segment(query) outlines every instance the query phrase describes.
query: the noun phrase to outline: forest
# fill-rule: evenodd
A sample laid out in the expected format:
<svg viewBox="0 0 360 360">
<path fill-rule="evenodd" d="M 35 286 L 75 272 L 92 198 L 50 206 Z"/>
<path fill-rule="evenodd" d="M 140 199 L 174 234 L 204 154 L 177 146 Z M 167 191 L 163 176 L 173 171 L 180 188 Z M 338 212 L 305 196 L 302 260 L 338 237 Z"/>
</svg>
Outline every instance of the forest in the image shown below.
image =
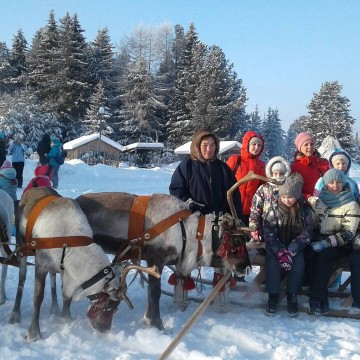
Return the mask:
<svg viewBox="0 0 360 360">
<path fill-rule="evenodd" d="M 308 105 L 308 113 L 294 120 L 287 131 L 282 130 L 281 109 L 268 108 L 266 114 L 260 114 L 256 107 L 251 113 L 247 109 L 246 86 L 220 47 L 216 45 L 209 46 L 201 41 L 193 23 L 186 30 L 180 25 L 162 24 L 155 28 L 136 27 L 129 35 L 123 36 L 117 45 L 112 42 L 107 28 L 99 29 L 94 40 L 86 41 L 83 30 L 77 15 L 68 14 L 57 20 L 52 10 L 47 21 L 35 34 L 29 43 L 20 28 L 14 36 L 10 47 L 0 39 L 0 128 L 10 140 L 16 134 L 20 134 L 29 146 L 35 147 L 45 132 L 59 136 L 63 142 L 88 134 L 101 131 L 113 140 L 125 145 L 135 142 L 163 142 L 167 148 L 172 149 L 190 140 L 193 133 L 200 127 L 205 127 L 217 133 L 222 140 L 241 140 L 244 133 L 250 129 L 261 132 L 265 139 L 265 160 L 280 154 L 290 157 L 294 150 L 293 141 L 297 133 L 307 130 L 312 132 L 320 143 L 328 134 L 336 137 L 344 148 L 353 152 L 353 127 L 355 120 L 350 114 L 350 100 L 342 94 L 342 85 L 337 81 L 324 81 L 319 89 L 314 89 L 313 96 Z"/>
</svg>

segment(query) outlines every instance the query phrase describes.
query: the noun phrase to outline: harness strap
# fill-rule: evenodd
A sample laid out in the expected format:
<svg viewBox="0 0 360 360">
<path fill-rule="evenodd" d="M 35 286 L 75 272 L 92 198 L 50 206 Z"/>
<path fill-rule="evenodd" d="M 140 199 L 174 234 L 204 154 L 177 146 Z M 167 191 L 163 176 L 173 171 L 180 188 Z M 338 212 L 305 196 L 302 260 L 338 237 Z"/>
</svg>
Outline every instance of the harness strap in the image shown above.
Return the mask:
<svg viewBox="0 0 360 360">
<path fill-rule="evenodd" d="M 192 215 L 192 212 L 188 210 L 182 210 L 178 212 L 169 216 L 153 226 L 141 234 L 141 236 L 136 239 L 129 241 L 132 241 L 138 245 L 141 246 L 147 241 L 148 241 L 158 236 L 162 233 L 167 230 L 174 225 L 178 223 L 181 219 L 185 219 Z"/>
<path fill-rule="evenodd" d="M 32 238 L 32 231 L 36 221 L 42 210 L 51 202 L 59 198 L 61 196 L 59 195 L 49 195 L 41 199 L 32 207 L 28 216 L 28 217 L 25 234 L 25 242 L 30 242 Z"/>
<path fill-rule="evenodd" d="M 201 242 L 203 238 L 205 225 L 205 216 L 201 215 L 199 218 L 198 225 L 197 229 L 196 238 L 198 241 L 198 256 L 202 255 L 203 251 L 202 242 Z"/>
<path fill-rule="evenodd" d="M 87 246 L 93 243 L 93 239 L 91 237 L 83 236 L 71 236 L 67 237 L 62 237 L 40 238 L 34 238 L 29 242 L 25 243 L 26 248 L 30 250 L 47 249 L 59 248 L 68 247 Z"/>
<path fill-rule="evenodd" d="M 136 196 L 131 207 L 130 211 L 130 215 L 128 233 L 128 239 L 133 239 L 141 236 L 142 232 L 144 231 L 145 215 L 149 200 L 150 200 L 151 196 Z"/>
<path fill-rule="evenodd" d="M 107 266 L 98 273 L 93 276 L 93 277 L 81 284 L 81 286 L 84 290 L 90 287 L 102 279 L 110 273 L 112 274 L 112 278 L 108 280 L 111 281 L 115 276 L 112 270 L 111 266 Z"/>
</svg>

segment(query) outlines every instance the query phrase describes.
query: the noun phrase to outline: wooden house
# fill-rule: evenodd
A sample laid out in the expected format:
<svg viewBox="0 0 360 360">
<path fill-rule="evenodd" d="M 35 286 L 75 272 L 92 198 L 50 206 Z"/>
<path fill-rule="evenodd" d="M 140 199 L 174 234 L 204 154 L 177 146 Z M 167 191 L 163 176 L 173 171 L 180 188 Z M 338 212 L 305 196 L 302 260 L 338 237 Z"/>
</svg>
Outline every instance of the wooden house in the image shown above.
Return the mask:
<svg viewBox="0 0 360 360">
<path fill-rule="evenodd" d="M 99 133 L 96 133 L 88 135 L 82 136 L 64 144 L 63 147 L 67 152 L 67 159 L 80 159 L 90 165 L 101 163 L 114 166 L 118 165 L 121 153 L 123 150 L 123 146 L 104 135 Z"/>
</svg>

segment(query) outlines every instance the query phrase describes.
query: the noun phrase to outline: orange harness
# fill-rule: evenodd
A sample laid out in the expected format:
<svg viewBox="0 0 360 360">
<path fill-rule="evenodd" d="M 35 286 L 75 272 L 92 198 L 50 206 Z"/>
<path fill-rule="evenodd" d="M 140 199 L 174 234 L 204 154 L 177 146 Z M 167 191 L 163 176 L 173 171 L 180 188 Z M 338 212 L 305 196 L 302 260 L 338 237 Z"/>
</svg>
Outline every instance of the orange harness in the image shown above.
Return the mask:
<svg viewBox="0 0 360 360">
<path fill-rule="evenodd" d="M 128 241 L 121 247 L 116 255 L 114 260 L 119 261 L 123 261 L 122 256 L 126 247 L 130 248 L 132 244 L 142 248 L 145 242 L 151 240 L 181 221 L 186 219 L 193 213 L 188 210 L 181 210 L 169 216 L 145 231 L 144 232 L 145 217 L 147 206 L 152 196 L 136 196 L 131 207 L 130 212 L 128 235 Z M 198 225 L 196 238 L 198 241 L 198 254 L 202 255 L 202 242 L 205 224 L 205 216 L 200 216 Z"/>
<path fill-rule="evenodd" d="M 90 245 L 93 241 L 92 237 L 82 236 L 52 237 L 50 238 L 33 238 L 32 234 L 33 228 L 35 224 L 38 217 L 42 211 L 50 202 L 54 201 L 60 197 L 60 195 L 48 195 L 37 202 L 31 209 L 28 218 L 25 233 L 25 239 L 24 246 L 23 244 L 17 253 L 21 256 L 33 256 L 36 249 L 44 249 L 61 248 L 81 246 L 85 246 Z"/>
</svg>

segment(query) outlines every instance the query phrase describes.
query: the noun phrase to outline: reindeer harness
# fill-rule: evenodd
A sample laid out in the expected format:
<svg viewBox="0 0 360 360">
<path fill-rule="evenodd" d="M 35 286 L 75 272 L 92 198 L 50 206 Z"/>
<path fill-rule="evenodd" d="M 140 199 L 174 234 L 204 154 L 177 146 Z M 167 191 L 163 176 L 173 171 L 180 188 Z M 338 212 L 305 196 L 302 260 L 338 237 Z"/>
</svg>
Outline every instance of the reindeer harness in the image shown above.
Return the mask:
<svg viewBox="0 0 360 360">
<path fill-rule="evenodd" d="M 32 234 L 34 226 L 38 217 L 47 205 L 61 197 L 60 195 L 48 195 L 37 202 L 31 209 L 28 216 L 25 233 L 25 241 L 16 252 L 19 256 L 35 256 L 35 250 L 46 249 L 62 248 L 63 250 L 60 266 L 60 270 L 64 270 L 64 261 L 66 248 L 71 247 L 87 246 L 93 243 L 93 238 L 86 236 L 74 236 L 42 238 L 34 238 Z M 81 284 L 82 289 L 87 289 L 105 277 L 111 272 L 112 276 L 109 280 L 110 282 L 115 276 L 111 267 L 112 266 L 107 266 L 93 276 L 93 277 Z"/>
<path fill-rule="evenodd" d="M 185 228 L 183 222 L 185 220 L 193 213 L 188 210 L 181 210 L 160 221 L 160 222 L 154 225 L 150 228 L 144 231 L 145 217 L 148 204 L 152 196 L 136 196 L 131 206 L 128 233 L 128 240 L 125 244 L 121 246 L 112 263 L 120 262 L 127 251 L 136 246 L 139 253 L 139 257 L 141 257 L 141 249 L 147 241 L 149 241 L 158 236 L 179 222 L 182 230 L 183 246 L 182 254 L 184 253 L 186 238 Z M 205 217 L 200 215 L 196 234 L 196 238 L 198 241 L 198 254 L 202 255 L 202 242 L 205 225 Z"/>
</svg>

